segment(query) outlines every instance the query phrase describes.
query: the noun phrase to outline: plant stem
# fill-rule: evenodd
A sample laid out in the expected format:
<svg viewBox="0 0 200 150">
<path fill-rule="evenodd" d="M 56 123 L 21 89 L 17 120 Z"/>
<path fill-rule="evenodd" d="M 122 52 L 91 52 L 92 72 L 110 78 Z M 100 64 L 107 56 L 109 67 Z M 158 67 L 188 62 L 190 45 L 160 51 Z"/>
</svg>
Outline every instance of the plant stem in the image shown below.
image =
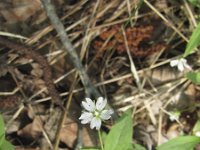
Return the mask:
<svg viewBox="0 0 200 150">
<path fill-rule="evenodd" d="M 104 150 L 104 148 L 101 135 L 100 128 L 98 131 L 99 141 L 100 139 L 101 150 Z"/>
</svg>

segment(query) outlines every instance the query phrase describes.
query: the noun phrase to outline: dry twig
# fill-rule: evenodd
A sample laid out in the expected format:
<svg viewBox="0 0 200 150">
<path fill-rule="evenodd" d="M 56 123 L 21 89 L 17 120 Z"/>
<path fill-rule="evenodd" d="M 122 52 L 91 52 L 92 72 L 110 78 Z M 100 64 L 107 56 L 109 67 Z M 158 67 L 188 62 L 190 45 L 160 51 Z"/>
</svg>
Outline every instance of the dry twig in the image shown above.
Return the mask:
<svg viewBox="0 0 200 150">
<path fill-rule="evenodd" d="M 55 11 L 55 9 L 53 5 L 52 5 L 50 0 L 42 0 L 42 3 L 45 9 L 48 16 L 51 21 L 52 24 L 58 33 L 58 34 L 63 45 L 65 49 L 68 52 L 71 59 L 71 60 L 79 73 L 81 80 L 85 88 L 86 93 L 89 97 L 89 95 L 93 95 L 95 97 L 99 97 L 100 95 L 98 91 L 96 89 L 92 84 L 80 60 L 80 59 L 77 54 L 75 50 L 68 37 L 67 33 L 66 33 L 63 25 L 57 15 Z"/>
</svg>

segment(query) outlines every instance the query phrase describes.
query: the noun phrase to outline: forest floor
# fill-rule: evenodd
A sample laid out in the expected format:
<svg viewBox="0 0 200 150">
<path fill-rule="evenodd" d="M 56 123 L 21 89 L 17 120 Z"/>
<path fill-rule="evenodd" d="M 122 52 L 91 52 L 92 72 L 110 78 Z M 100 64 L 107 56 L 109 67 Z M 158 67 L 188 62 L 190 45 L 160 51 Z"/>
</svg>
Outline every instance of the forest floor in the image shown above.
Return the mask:
<svg viewBox="0 0 200 150">
<path fill-rule="evenodd" d="M 71 57 L 71 53 L 64 45 L 48 16 L 40 0 L 2 0 L 0 6 L 0 110 L 6 124 L 6 138 L 14 145 L 17 150 L 27 150 L 52 149 L 54 141 L 58 141 L 59 150 L 69 150 L 76 149 L 81 144 L 88 147 L 98 145 L 97 134 L 95 130 L 91 130 L 88 125 L 81 125 L 79 120 L 82 110 L 81 103 L 86 97 L 97 98 L 99 93 L 108 100 L 109 105 L 119 116 L 128 109 L 133 109 L 133 142 L 140 144 L 149 150 L 153 150 L 157 146 L 175 137 L 194 134 L 192 130 L 200 115 L 200 87 L 188 80 L 185 75 L 189 70 L 180 71 L 175 67 L 170 67 L 170 62 L 182 56 L 188 41 L 199 20 L 200 8 L 193 5 L 185 0 L 180 1 L 168 0 L 98 0 L 94 1 L 84 0 L 53 0 L 56 12 L 60 19 L 70 40 L 65 42 L 71 43 L 78 56 L 78 61 Z M 188 63 L 193 70 L 199 70 L 199 51 L 186 58 Z M 114 116 L 110 121 L 103 123 L 102 130 L 108 132 L 115 121 Z M 88 84 L 84 75 L 80 76 L 81 70 L 87 74 L 92 85 Z M 80 60 L 83 66 L 77 67 Z"/>
</svg>

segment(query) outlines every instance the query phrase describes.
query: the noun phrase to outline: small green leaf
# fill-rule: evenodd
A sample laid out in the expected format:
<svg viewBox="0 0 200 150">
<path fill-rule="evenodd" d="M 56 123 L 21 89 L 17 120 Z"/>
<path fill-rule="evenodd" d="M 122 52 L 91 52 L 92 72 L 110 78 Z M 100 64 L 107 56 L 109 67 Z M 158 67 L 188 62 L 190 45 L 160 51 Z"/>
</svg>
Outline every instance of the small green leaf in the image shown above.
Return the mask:
<svg viewBox="0 0 200 150">
<path fill-rule="evenodd" d="M 181 136 L 176 138 L 175 138 L 163 144 L 158 147 L 157 146 L 157 150 L 192 150 L 199 142 L 200 144 L 200 138 L 195 136 Z"/>
<path fill-rule="evenodd" d="M 0 116 L 0 146 L 1 146 L 5 138 L 5 128 L 3 119 L 1 115 Z"/>
<path fill-rule="evenodd" d="M 134 145 L 134 150 L 145 150 L 147 149 L 142 146 L 138 144 L 134 144 L 133 147 Z"/>
<path fill-rule="evenodd" d="M 198 0 L 188 0 L 191 4 L 195 6 L 200 7 L 200 1 Z"/>
<path fill-rule="evenodd" d="M 3 119 L 1 115 L 0 116 L 0 136 L 5 134 L 5 127 Z"/>
<path fill-rule="evenodd" d="M 4 140 L 4 141 L 0 147 L 0 150 L 14 150 L 14 148 L 12 144 L 6 140 Z"/>
<path fill-rule="evenodd" d="M 133 130 L 132 123 L 131 111 L 128 111 L 123 114 L 123 115 L 119 120 L 112 128 L 110 132 L 108 134 L 106 138 L 105 145 L 105 150 L 128 150 L 129 147 L 131 143 Z"/>
<path fill-rule="evenodd" d="M 186 77 L 196 84 L 200 84 L 200 72 L 195 72 L 197 73 L 193 72 L 190 72 L 186 74 Z"/>
<path fill-rule="evenodd" d="M 193 32 L 188 43 L 186 47 L 186 49 L 184 53 L 183 57 L 185 57 L 192 53 L 196 47 L 200 45 L 200 23 L 199 23 L 195 30 Z"/>
<path fill-rule="evenodd" d="M 192 133 L 195 133 L 199 131 L 200 131 L 200 120 L 198 120 L 195 124 L 192 131 L 194 132 Z"/>
<path fill-rule="evenodd" d="M 80 150 L 98 150 L 100 149 L 94 148 L 83 148 Z"/>
</svg>

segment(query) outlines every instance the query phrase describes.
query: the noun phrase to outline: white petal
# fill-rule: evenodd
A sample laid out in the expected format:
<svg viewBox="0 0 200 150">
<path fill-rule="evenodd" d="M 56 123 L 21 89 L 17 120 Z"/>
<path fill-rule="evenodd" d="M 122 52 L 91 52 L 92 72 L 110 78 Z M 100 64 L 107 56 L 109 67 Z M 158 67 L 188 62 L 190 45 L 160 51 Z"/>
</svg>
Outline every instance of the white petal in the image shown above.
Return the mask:
<svg viewBox="0 0 200 150">
<path fill-rule="evenodd" d="M 80 119 L 82 124 L 84 124 L 88 123 L 92 120 L 93 116 L 93 114 L 88 112 L 83 112 L 79 118 Z"/>
<path fill-rule="evenodd" d="M 81 120 L 81 124 L 86 124 L 90 122 L 90 120 L 84 119 L 86 120 Z"/>
<path fill-rule="evenodd" d="M 180 60 L 173 60 L 171 61 L 170 62 L 170 66 L 173 67 L 178 65 L 179 61 Z"/>
<path fill-rule="evenodd" d="M 184 67 L 190 70 L 192 70 L 191 66 L 187 64 L 185 64 Z"/>
<path fill-rule="evenodd" d="M 178 66 L 177 66 L 179 71 L 182 71 L 180 72 L 184 71 L 184 66 L 182 62 L 179 62 Z"/>
<path fill-rule="evenodd" d="M 85 119 L 93 117 L 93 114 L 89 112 L 83 112 L 79 118 L 80 119 Z"/>
<path fill-rule="evenodd" d="M 102 120 L 106 120 L 110 119 L 111 115 L 114 113 L 113 110 L 109 109 L 111 110 L 103 110 L 101 113 L 100 117 Z"/>
<path fill-rule="evenodd" d="M 191 70 L 192 70 L 191 66 L 188 65 L 187 61 L 186 59 L 183 63 L 183 66 L 188 69 Z"/>
<path fill-rule="evenodd" d="M 82 104 L 84 108 L 85 109 L 90 112 L 93 112 L 95 109 L 95 104 L 90 98 L 86 98 L 86 102 L 84 101 L 83 100 Z"/>
<path fill-rule="evenodd" d="M 92 130 L 95 126 L 97 130 L 99 130 L 101 126 L 101 119 L 99 118 L 94 117 L 91 121 L 90 126 L 90 127 Z"/>
<path fill-rule="evenodd" d="M 107 100 L 105 99 L 102 98 L 104 97 L 99 97 L 97 100 L 96 105 L 96 109 L 100 111 L 102 111 L 106 105 L 107 104 Z"/>
</svg>

